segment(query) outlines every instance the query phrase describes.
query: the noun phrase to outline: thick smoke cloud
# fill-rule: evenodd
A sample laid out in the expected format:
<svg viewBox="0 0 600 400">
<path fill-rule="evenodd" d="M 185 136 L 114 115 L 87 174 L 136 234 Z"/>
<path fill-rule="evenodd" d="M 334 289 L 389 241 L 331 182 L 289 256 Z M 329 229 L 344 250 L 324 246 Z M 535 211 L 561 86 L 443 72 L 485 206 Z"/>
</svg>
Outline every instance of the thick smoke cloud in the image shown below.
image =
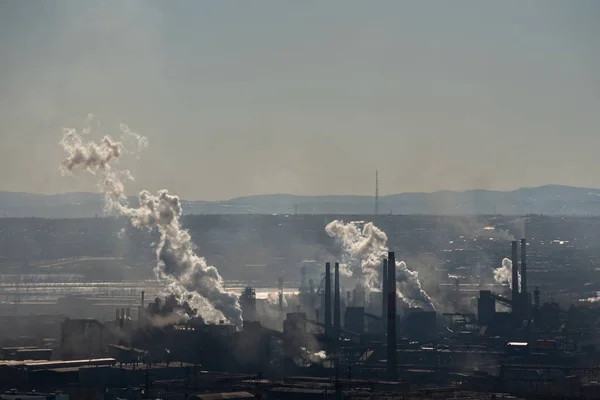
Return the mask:
<svg viewBox="0 0 600 400">
<path fill-rule="evenodd" d="M 327 234 L 337 240 L 342 246 L 344 251 L 343 262 L 340 266 L 340 272 L 356 279 L 369 291 L 378 291 L 381 280 L 380 272 L 383 260 L 387 257 L 388 250 L 387 243 L 387 235 L 371 222 L 353 221 L 346 223 L 335 219 L 325 227 Z M 418 272 L 409 270 L 404 261 L 396 261 L 396 274 L 398 295 L 411 307 L 421 306 L 429 310 L 435 309 L 431 299 L 423 289 L 419 280 Z"/>
<path fill-rule="evenodd" d="M 75 130 L 71 129 L 64 130 L 63 138 L 60 143 L 68 154 L 67 158 L 62 162 L 61 167 L 64 171 L 71 171 L 75 168 L 79 168 L 87 170 L 93 173 L 99 170 L 106 170 L 110 162 L 114 159 L 118 158 L 121 152 L 122 143 L 112 140 L 109 136 L 105 136 L 100 144 L 89 142 L 85 143 Z"/>
<path fill-rule="evenodd" d="M 144 190 L 139 195 L 139 208 L 127 206 L 123 180 L 132 178 L 128 172 L 113 171 L 111 166 L 123 152 L 128 152 L 122 141 L 117 141 L 106 135 L 100 143 L 82 141 L 82 137 L 73 129 L 64 130 L 64 136 L 60 143 L 67 155 L 60 168 L 63 174 L 79 169 L 93 173 L 102 172 L 101 187 L 105 195 L 107 209 L 130 219 L 132 225 L 140 229 L 152 230 L 156 229 L 160 234 L 160 241 L 156 247 L 157 263 L 154 271 L 158 279 L 166 285 L 164 290 L 166 294 L 173 295 L 180 301 L 187 301 L 205 321 L 214 322 L 224 318 L 235 324 L 242 324 L 242 315 L 237 296 L 224 290 L 222 278 L 215 267 L 207 265 L 206 260 L 195 253 L 195 248 L 188 232 L 182 228 L 180 220 L 182 213 L 181 203 L 178 197 L 162 189 L 156 195 Z M 137 143 L 135 149 L 129 152 L 143 150 L 147 145 L 147 139 L 133 132 L 125 125 L 121 125 L 122 136 Z"/>
<path fill-rule="evenodd" d="M 494 280 L 499 284 L 508 284 L 512 290 L 512 261 L 508 258 L 504 258 L 502 261 L 502 265 L 493 271 L 494 276 Z M 519 270 L 518 278 L 519 286 L 521 281 L 521 275 Z"/>
<path fill-rule="evenodd" d="M 387 235 L 371 222 L 365 223 L 361 221 L 354 221 L 346 223 L 342 221 L 334 220 L 325 227 L 327 234 L 339 241 L 343 248 L 344 252 L 340 269 L 340 274 L 357 279 L 367 288 L 371 290 L 378 288 L 380 280 L 379 275 L 383 259 L 387 258 Z"/>
</svg>

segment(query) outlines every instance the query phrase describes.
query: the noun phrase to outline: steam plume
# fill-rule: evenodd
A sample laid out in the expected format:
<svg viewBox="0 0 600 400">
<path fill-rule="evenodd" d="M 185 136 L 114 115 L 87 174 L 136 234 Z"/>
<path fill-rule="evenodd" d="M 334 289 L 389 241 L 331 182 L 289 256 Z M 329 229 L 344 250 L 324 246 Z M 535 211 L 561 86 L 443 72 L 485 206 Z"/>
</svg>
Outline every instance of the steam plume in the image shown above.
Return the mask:
<svg viewBox="0 0 600 400">
<path fill-rule="evenodd" d="M 150 319 L 150 323 L 154 326 L 159 328 L 164 327 L 170 325 L 181 323 L 187 320 L 187 316 L 182 314 L 178 312 L 174 312 L 164 316 L 162 315 L 155 315 Z"/>
<path fill-rule="evenodd" d="M 105 136 L 100 144 L 93 142 L 84 142 L 79 134 L 73 129 L 66 129 L 60 143 L 67 155 L 60 168 L 63 173 L 69 173 L 77 169 L 89 171 L 94 174 L 102 172 L 101 187 L 105 195 L 107 209 L 130 218 L 132 225 L 140 229 L 158 230 L 161 237 L 156 250 L 157 256 L 157 264 L 154 270 L 158 279 L 166 285 L 165 292 L 174 295 L 178 300 L 189 302 L 206 321 L 215 322 L 224 318 L 235 324 L 242 324 L 242 313 L 236 296 L 223 288 L 223 281 L 216 268 L 207 264 L 205 259 L 196 255 L 194 246 L 188 232 L 182 228 L 180 221 L 182 210 L 179 198 L 162 189 L 156 195 L 144 190 L 139 195 L 139 207 L 135 208 L 127 206 L 123 180 L 132 178 L 128 172 L 114 172 L 110 165 L 117 161 L 122 152 L 128 152 L 122 141 L 115 141 L 109 136 Z M 124 138 L 133 139 L 136 143 L 136 151 L 143 150 L 147 145 L 147 139 L 133 132 L 125 125 L 120 125 Z"/>
<path fill-rule="evenodd" d="M 368 289 L 373 290 L 378 287 L 379 281 L 379 270 L 381 267 L 382 261 L 387 255 L 387 235 L 371 222 L 365 223 L 361 221 L 354 221 L 346 223 L 342 221 L 334 220 L 325 227 L 327 234 L 340 242 L 344 251 L 342 262 L 340 265 L 340 273 L 346 276 L 353 277 L 358 280 Z"/>
<path fill-rule="evenodd" d="M 343 262 L 340 266 L 340 271 L 345 275 L 358 279 L 368 291 L 378 291 L 382 261 L 388 256 L 387 235 L 371 222 L 353 221 L 346 223 L 342 221 L 334 220 L 325 227 L 326 233 L 341 243 L 344 251 Z M 423 289 L 419 280 L 418 272 L 409 270 L 404 261 L 396 261 L 396 274 L 398 295 L 411 307 L 416 307 L 422 305 L 425 309 L 434 310 L 434 306 L 431 299 Z"/>
<path fill-rule="evenodd" d="M 278 292 L 269 292 L 266 299 L 266 303 L 271 307 L 274 308 L 279 307 L 279 296 Z M 285 295 L 283 296 L 282 297 L 282 307 L 285 309 L 287 306 L 287 300 Z"/>
<path fill-rule="evenodd" d="M 579 298 L 579 302 L 597 303 L 600 302 L 600 297 L 588 297 L 590 298 L 580 299 Z"/>
<path fill-rule="evenodd" d="M 500 284 L 509 284 L 509 286 L 512 290 L 512 261 L 508 258 L 504 258 L 502 261 L 502 265 L 493 271 L 495 281 Z M 519 284 L 520 286 L 521 276 L 519 270 L 518 277 Z"/>
</svg>

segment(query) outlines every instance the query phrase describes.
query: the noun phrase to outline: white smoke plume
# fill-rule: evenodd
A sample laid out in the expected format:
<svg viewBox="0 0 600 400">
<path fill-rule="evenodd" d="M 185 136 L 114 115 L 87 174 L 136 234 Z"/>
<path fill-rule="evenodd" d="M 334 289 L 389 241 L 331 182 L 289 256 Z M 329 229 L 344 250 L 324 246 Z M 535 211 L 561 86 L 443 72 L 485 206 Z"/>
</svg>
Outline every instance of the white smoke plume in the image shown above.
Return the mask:
<svg viewBox="0 0 600 400">
<path fill-rule="evenodd" d="M 380 279 L 379 279 L 382 262 L 387 256 L 387 235 L 371 222 L 365 223 L 361 221 L 353 221 L 346 223 L 342 221 L 334 220 L 325 227 L 327 234 L 339 241 L 343 248 L 344 252 L 342 262 L 340 265 L 340 273 L 344 275 L 358 279 L 362 285 L 370 291 L 376 290 L 379 286 Z"/>
<path fill-rule="evenodd" d="M 388 256 L 387 235 L 371 222 L 353 221 L 346 223 L 342 221 L 334 220 L 325 227 L 327 234 L 337 240 L 342 246 L 344 251 L 343 262 L 340 266 L 340 272 L 356 279 L 369 291 L 378 291 L 381 280 L 380 274 L 383 260 Z M 419 280 L 418 272 L 409 270 L 404 261 L 396 261 L 396 274 L 398 295 L 411 307 L 421 306 L 428 310 L 435 310 L 432 300 L 423 289 Z"/>
<path fill-rule="evenodd" d="M 312 364 L 321 364 L 326 361 L 328 356 L 326 352 L 322 350 L 315 352 L 312 351 L 306 347 L 301 347 L 300 350 L 299 359 L 295 361 L 300 365 L 306 366 Z"/>
<path fill-rule="evenodd" d="M 508 284 L 512 290 L 512 261 L 508 258 L 504 258 L 502 261 L 502 265 L 493 271 L 495 281 L 500 284 Z M 519 287 L 521 280 L 520 270 L 518 276 Z"/>
<path fill-rule="evenodd" d="M 271 292 L 267 294 L 266 303 L 272 308 L 278 308 L 279 306 L 279 293 L 277 292 Z M 285 295 L 283 295 L 282 298 L 282 306 L 284 309 L 287 308 L 287 300 Z"/>
<path fill-rule="evenodd" d="M 192 308 L 195 308 L 205 321 L 216 322 L 224 318 L 235 324 L 242 324 L 242 313 L 237 296 L 224 290 L 222 278 L 215 267 L 207 265 L 206 260 L 195 253 L 195 248 L 188 232 L 182 228 L 180 221 L 182 210 L 179 198 L 162 189 L 156 195 L 144 190 L 139 195 L 139 207 L 134 208 L 127 205 L 123 180 L 132 178 L 128 172 L 113 171 L 111 166 L 123 152 L 128 152 L 122 141 L 115 141 L 109 136 L 105 136 L 100 144 L 90 141 L 86 143 L 74 129 L 66 129 L 60 144 L 68 155 L 59 168 L 64 173 L 69 173 L 77 169 L 93 173 L 102 172 L 101 188 L 105 195 L 107 209 L 123 216 L 130 218 L 132 225 L 140 229 L 158 230 L 161 236 L 160 241 L 157 246 L 157 264 L 154 270 L 158 279 L 166 285 L 165 292 L 176 296 L 179 300 L 188 302 Z M 137 142 L 136 151 L 144 149 L 148 143 L 146 138 L 134 133 L 125 125 L 120 125 L 123 136 Z"/>
<path fill-rule="evenodd" d="M 580 299 L 579 298 L 579 302 L 597 303 L 600 302 L 600 297 L 588 297 L 590 298 Z"/>
<path fill-rule="evenodd" d="M 150 323 L 154 326 L 160 328 L 170 325 L 181 323 L 187 320 L 188 317 L 186 315 L 176 312 L 174 312 L 167 315 L 155 315 L 150 319 Z"/>
<path fill-rule="evenodd" d="M 313 354 L 313 356 L 317 358 L 319 360 L 325 360 L 327 357 L 327 353 L 323 350 L 320 351 Z"/>
<path fill-rule="evenodd" d="M 122 146 L 121 142 L 115 141 L 109 136 L 105 136 L 100 144 L 93 142 L 84 142 L 81 136 L 73 129 L 63 129 L 63 137 L 60 144 L 68 154 L 67 158 L 62 162 L 60 167 L 62 172 L 70 172 L 75 168 L 79 168 L 95 173 L 99 170 L 106 170 L 110 169 L 109 163 L 120 156 Z"/>
</svg>

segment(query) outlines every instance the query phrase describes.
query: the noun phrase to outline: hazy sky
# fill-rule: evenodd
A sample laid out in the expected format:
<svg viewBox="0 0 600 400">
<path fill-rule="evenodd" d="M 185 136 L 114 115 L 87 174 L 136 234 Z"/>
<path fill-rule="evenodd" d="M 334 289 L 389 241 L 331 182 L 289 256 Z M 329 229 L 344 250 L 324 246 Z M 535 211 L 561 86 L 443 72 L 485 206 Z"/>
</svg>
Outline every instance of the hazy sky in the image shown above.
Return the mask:
<svg viewBox="0 0 600 400">
<path fill-rule="evenodd" d="M 220 199 L 263 193 L 323 194 L 373 194 L 375 169 L 380 169 L 380 193 L 478 188 L 503 189 L 554 183 L 600 187 L 600 1 L 574 1 L 398 1 L 279 1 L 143 1 L 127 0 L 19 1 L 0 0 L 0 190 L 52 193 L 77 190 L 95 190 L 94 178 L 61 178 L 57 168 L 63 154 L 59 146 L 61 126 L 81 127 L 87 113 L 95 113 L 106 133 L 114 132 L 120 121 L 149 138 L 149 149 L 139 158 L 122 163 L 138 178 L 130 191 L 167 188 L 188 199 Z"/>
</svg>

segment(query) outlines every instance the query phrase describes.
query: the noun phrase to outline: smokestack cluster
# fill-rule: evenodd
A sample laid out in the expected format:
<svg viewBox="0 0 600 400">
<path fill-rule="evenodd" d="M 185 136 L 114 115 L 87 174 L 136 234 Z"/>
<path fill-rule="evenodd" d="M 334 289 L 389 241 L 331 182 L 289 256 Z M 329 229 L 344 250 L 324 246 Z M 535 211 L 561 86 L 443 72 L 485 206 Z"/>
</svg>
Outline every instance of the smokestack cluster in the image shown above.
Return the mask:
<svg viewBox="0 0 600 400">
<path fill-rule="evenodd" d="M 343 249 L 344 253 L 340 270 L 342 274 L 355 278 L 367 293 L 380 291 L 381 268 L 382 262 L 388 254 L 387 235 L 371 222 L 353 221 L 347 223 L 343 221 L 335 220 L 328 224 L 325 228 L 328 235 L 336 239 Z M 413 271 L 408 268 L 405 262 L 400 261 L 395 265 L 398 294 L 406 304 L 412 307 L 422 307 L 427 310 L 436 310 L 428 294 L 422 288 L 417 271 Z"/>
<path fill-rule="evenodd" d="M 387 373 L 389 381 L 393 381 L 397 380 L 397 357 L 396 346 L 397 342 L 396 335 L 396 283 L 395 252 L 388 252 L 388 275 L 387 312 Z"/>
</svg>

